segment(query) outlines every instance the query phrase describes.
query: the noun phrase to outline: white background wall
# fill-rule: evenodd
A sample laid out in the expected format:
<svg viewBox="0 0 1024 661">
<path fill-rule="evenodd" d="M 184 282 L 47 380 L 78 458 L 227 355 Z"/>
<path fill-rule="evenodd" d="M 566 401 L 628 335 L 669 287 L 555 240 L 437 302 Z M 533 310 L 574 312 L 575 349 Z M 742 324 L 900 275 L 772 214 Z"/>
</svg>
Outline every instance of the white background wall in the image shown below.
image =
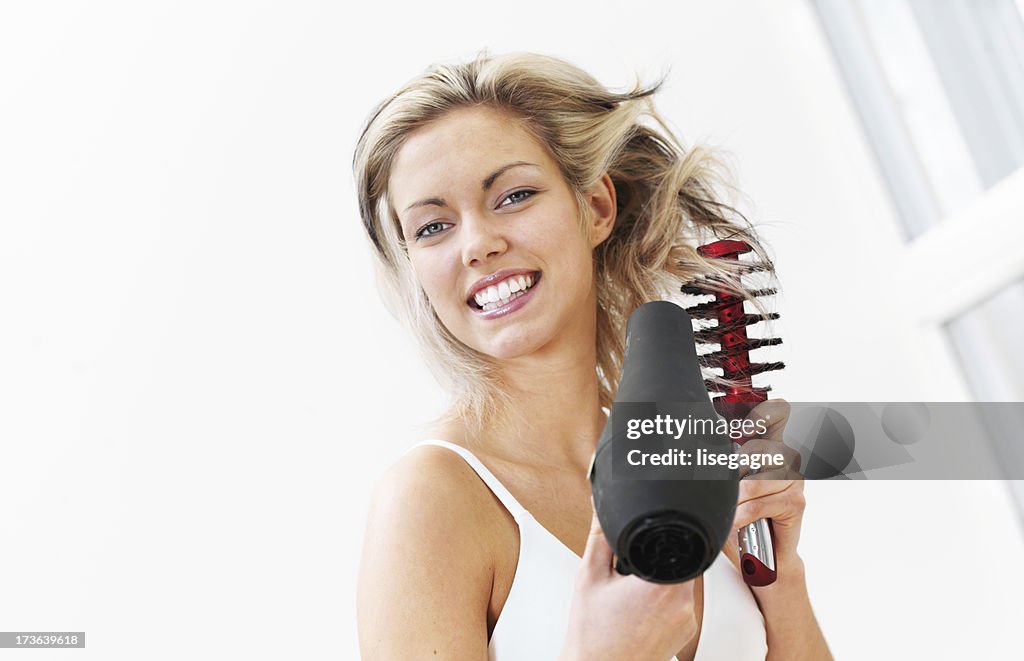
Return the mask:
<svg viewBox="0 0 1024 661">
<path fill-rule="evenodd" d="M 660 106 L 687 141 L 703 140 L 729 150 L 747 200 L 743 205 L 773 245 L 785 293 L 778 303 L 789 368 L 771 381 L 777 394 L 793 401 L 950 401 L 969 397 L 943 344 L 917 341 L 913 327 L 895 315 L 888 281 L 900 243 L 893 217 L 809 5 L 800 0 L 703 2 L 555 3 L 529 0 L 499 7 L 470 2 L 344 5 L 340 2 L 182 2 L 4 3 L 0 18 L 0 631 L 85 630 L 86 651 L 32 653 L 37 658 L 355 658 L 354 590 L 366 505 L 374 479 L 419 435 L 415 427 L 438 412 L 443 400 L 410 341 L 377 299 L 351 182 L 350 155 L 363 120 L 376 102 L 435 60 L 470 57 L 478 50 L 534 50 L 569 58 L 617 88 L 672 67 Z M 1010 565 L 1024 557 L 1024 543 L 1003 483 L 810 483 L 803 543 L 815 608 L 838 658 L 997 658 L 1013 654 L 1024 580 Z"/>
</svg>

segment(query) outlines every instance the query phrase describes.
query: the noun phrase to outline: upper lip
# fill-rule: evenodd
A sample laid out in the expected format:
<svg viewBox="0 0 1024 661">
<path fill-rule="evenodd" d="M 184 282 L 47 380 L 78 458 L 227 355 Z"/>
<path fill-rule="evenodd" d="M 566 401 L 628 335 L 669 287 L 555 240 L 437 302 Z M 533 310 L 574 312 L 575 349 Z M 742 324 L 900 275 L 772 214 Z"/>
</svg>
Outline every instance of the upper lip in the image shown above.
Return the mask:
<svg viewBox="0 0 1024 661">
<path fill-rule="evenodd" d="M 476 293 L 489 287 L 511 276 L 532 274 L 538 272 L 534 269 L 530 269 L 517 268 L 513 269 L 506 269 L 498 271 L 479 280 L 472 285 L 468 291 L 466 298 L 467 302 L 473 299 Z"/>
</svg>

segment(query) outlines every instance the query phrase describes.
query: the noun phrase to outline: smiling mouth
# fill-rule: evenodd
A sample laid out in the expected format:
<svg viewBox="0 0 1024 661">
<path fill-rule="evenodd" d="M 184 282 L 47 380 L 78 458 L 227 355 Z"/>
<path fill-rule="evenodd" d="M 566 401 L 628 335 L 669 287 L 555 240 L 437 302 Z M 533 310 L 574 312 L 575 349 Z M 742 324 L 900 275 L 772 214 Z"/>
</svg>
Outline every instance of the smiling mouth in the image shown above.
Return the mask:
<svg viewBox="0 0 1024 661">
<path fill-rule="evenodd" d="M 489 311 L 503 306 L 523 295 L 540 281 L 541 275 L 539 271 L 528 274 L 512 276 L 498 283 L 479 291 L 466 302 L 474 310 L 481 311 Z"/>
</svg>

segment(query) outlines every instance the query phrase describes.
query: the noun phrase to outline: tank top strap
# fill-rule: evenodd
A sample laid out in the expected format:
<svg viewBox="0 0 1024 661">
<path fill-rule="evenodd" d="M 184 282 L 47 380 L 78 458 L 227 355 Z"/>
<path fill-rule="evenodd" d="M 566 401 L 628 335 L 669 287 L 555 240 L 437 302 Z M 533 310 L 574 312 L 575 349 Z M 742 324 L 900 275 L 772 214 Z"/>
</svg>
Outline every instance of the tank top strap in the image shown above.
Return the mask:
<svg viewBox="0 0 1024 661">
<path fill-rule="evenodd" d="M 481 479 L 491 490 L 507 510 L 511 513 L 515 520 L 519 521 L 522 515 L 528 511 L 517 501 L 505 487 L 477 457 L 466 448 L 444 440 L 430 439 L 421 441 L 410 447 L 409 451 L 417 447 L 428 445 L 433 445 L 446 448 L 458 454 L 471 466 Z"/>
</svg>

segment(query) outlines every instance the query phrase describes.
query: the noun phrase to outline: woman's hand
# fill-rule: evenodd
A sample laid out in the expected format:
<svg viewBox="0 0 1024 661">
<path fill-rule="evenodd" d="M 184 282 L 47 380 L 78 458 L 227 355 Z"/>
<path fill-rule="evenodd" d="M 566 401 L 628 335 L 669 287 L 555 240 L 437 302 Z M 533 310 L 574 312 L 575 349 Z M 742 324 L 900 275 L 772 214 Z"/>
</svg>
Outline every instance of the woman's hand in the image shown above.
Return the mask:
<svg viewBox="0 0 1024 661">
<path fill-rule="evenodd" d="M 612 566 L 614 554 L 605 537 L 595 512 L 581 565 L 577 573 L 566 640 L 560 657 L 562 661 L 581 659 L 594 660 L 607 659 L 612 660 L 629 659 L 660 661 L 670 659 L 696 635 L 698 626 L 694 608 L 694 581 L 665 585 L 647 582 L 634 576 L 620 575 Z"/>
<path fill-rule="evenodd" d="M 747 416 L 748 421 L 765 421 L 766 431 L 764 437 L 747 440 L 740 449 L 741 454 L 783 454 L 784 466 L 763 469 L 753 474 L 745 468 L 741 469 L 741 478 L 737 510 L 734 519 L 734 528 L 739 529 L 761 518 L 772 518 L 777 565 L 780 579 L 784 579 L 787 571 L 802 570 L 802 561 L 796 552 L 805 505 L 803 479 L 799 472 L 800 454 L 782 443 L 783 432 L 789 417 L 790 405 L 783 399 L 773 399 L 758 404 Z"/>
<path fill-rule="evenodd" d="M 805 507 L 803 477 L 799 474 L 800 458 L 798 453 L 782 443 L 783 432 L 790 413 L 790 405 L 780 398 L 760 403 L 746 417 L 751 420 L 767 422 L 767 429 L 764 438 L 752 439 L 743 444 L 740 451 L 745 454 L 762 453 L 781 453 L 785 460 L 783 466 L 741 475 L 738 505 L 733 526 L 740 528 L 760 518 L 771 517 L 774 532 L 778 577 L 771 585 L 751 588 L 765 619 L 769 661 L 779 659 L 787 661 L 802 660 L 831 661 L 832 657 L 812 610 L 807 590 L 803 562 L 796 551 Z"/>
</svg>

